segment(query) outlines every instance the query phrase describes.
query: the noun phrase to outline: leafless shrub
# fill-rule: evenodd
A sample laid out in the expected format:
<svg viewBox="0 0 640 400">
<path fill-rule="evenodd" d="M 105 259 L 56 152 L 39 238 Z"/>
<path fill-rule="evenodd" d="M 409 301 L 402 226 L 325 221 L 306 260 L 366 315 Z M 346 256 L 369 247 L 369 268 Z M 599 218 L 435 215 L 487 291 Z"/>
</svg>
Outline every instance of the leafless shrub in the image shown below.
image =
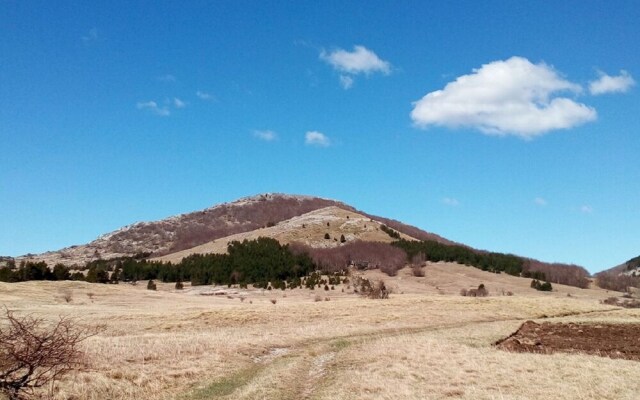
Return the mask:
<svg viewBox="0 0 640 400">
<path fill-rule="evenodd" d="M 320 295 L 316 295 L 314 298 L 314 302 L 318 302 L 322 301 L 322 297 Z"/>
<path fill-rule="evenodd" d="M 7 395 L 9 400 L 27 399 L 33 397 L 34 389 L 48 384 L 52 384 L 63 375 L 83 366 L 83 354 L 79 349 L 79 344 L 86 339 L 98 333 L 97 329 L 82 327 L 73 320 L 66 317 L 60 317 L 57 323 L 50 326 L 42 319 L 30 316 L 18 317 L 11 311 L 5 309 L 4 321 L 0 325 L 0 393 Z"/>
<path fill-rule="evenodd" d="M 604 304 L 622 307 L 625 308 L 640 308 L 640 300 L 636 300 L 622 299 L 615 297 L 610 297 L 601 301 Z"/>
<path fill-rule="evenodd" d="M 95 295 L 93 292 L 87 292 L 86 294 L 89 299 L 92 300 L 93 300 L 93 299 Z"/>
<path fill-rule="evenodd" d="M 71 290 L 69 289 L 64 289 L 60 291 L 60 295 L 63 300 L 67 303 L 68 303 L 72 302 L 73 298 L 73 294 Z"/>
<path fill-rule="evenodd" d="M 422 267 L 418 264 L 414 264 L 411 269 L 412 269 L 412 272 L 415 277 L 424 277 L 425 275 L 425 273 Z"/>
<path fill-rule="evenodd" d="M 384 281 L 380 280 L 374 283 L 369 280 L 365 278 L 358 277 L 355 281 L 355 284 L 358 290 L 354 290 L 355 293 L 359 293 L 363 296 L 373 299 L 388 299 L 391 292 L 386 286 Z"/>
<path fill-rule="evenodd" d="M 489 291 L 485 288 L 484 284 L 479 284 L 478 288 L 472 289 L 461 289 L 460 293 L 462 296 L 475 297 L 485 297 L 489 295 Z"/>
<path fill-rule="evenodd" d="M 273 298 L 269 300 L 271 301 L 270 302 L 275 305 L 277 303 L 277 299 Z"/>
<path fill-rule="evenodd" d="M 325 297 L 324 300 L 325 301 L 330 301 L 330 298 L 329 297 Z"/>
<path fill-rule="evenodd" d="M 389 265 L 385 265 L 380 267 L 380 271 L 391 277 L 393 277 L 397 275 L 398 271 L 401 267 L 402 266 Z"/>
</svg>

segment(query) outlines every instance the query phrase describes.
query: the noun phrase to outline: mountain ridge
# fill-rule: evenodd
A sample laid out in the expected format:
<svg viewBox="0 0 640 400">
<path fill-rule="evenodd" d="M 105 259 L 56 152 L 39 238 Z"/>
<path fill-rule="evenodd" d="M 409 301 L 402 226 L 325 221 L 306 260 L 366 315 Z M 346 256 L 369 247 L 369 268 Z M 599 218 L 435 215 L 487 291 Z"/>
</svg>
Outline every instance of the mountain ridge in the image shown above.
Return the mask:
<svg viewBox="0 0 640 400">
<path fill-rule="evenodd" d="M 394 220 L 361 212 L 349 205 L 339 201 L 315 196 L 278 193 L 263 193 L 211 206 L 201 210 L 170 216 L 161 220 L 136 222 L 102 235 L 89 243 L 71 246 L 39 254 L 32 254 L 16 257 L 16 261 L 44 261 L 49 265 L 60 263 L 67 265 L 81 265 L 94 260 L 122 257 L 143 256 L 161 257 L 173 253 L 185 250 L 225 237 L 251 231 L 287 220 L 317 210 L 331 206 L 357 213 L 377 221 L 418 240 L 433 240 L 447 244 L 455 243 L 440 236 Z"/>
</svg>

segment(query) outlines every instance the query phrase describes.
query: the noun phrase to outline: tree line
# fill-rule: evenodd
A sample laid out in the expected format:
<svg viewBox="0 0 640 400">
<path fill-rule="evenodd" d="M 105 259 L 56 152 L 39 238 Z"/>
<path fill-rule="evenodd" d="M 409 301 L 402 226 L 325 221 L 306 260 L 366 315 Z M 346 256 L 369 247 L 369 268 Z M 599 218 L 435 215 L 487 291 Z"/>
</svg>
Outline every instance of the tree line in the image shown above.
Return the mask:
<svg viewBox="0 0 640 400">
<path fill-rule="evenodd" d="M 0 268 L 0 281 L 15 282 L 34 280 L 80 280 L 95 283 L 117 283 L 121 281 L 133 281 L 157 279 L 166 282 L 176 282 L 189 281 L 194 285 L 218 284 L 222 285 L 241 284 L 239 285 L 256 284 L 266 287 L 268 283 L 301 282 L 301 278 L 310 274 L 318 268 L 309 255 L 303 252 L 292 252 L 288 245 L 282 245 L 275 239 L 261 237 L 255 240 L 234 241 L 228 244 L 228 254 L 195 254 L 184 258 L 180 263 L 175 264 L 132 258 L 120 258 L 108 260 L 97 260 L 87 263 L 83 269 L 86 273 L 78 271 L 71 273 L 70 269 L 62 264 L 56 264 L 52 270 L 43 262 L 22 261 L 18 267 L 10 265 Z"/>
<path fill-rule="evenodd" d="M 259 238 L 255 240 L 229 243 L 227 254 L 196 254 L 186 257 L 179 263 L 174 264 L 148 260 L 138 257 L 96 260 L 86 264 L 83 272 L 70 270 L 62 264 L 57 264 L 51 269 L 43 262 L 21 262 L 19 267 L 11 265 L 0 268 L 0 281 L 15 282 L 30 280 L 64 280 L 71 279 L 99 283 L 117 283 L 121 281 L 134 281 L 155 279 L 165 282 L 190 282 L 194 285 L 218 284 L 227 285 L 237 284 L 244 285 L 250 284 L 266 287 L 271 283 L 280 286 L 286 281 L 288 287 L 302 284 L 302 279 L 317 269 L 331 274 L 345 269 L 350 265 L 360 262 L 371 268 L 379 268 L 390 276 L 405 265 L 414 261 L 455 262 L 488 271 L 532 278 L 541 281 L 570 285 L 583 288 L 589 286 L 588 273 L 582 267 L 560 264 L 547 264 L 509 254 L 479 251 L 460 245 L 442 243 L 434 240 L 412 241 L 401 239 L 390 244 L 355 241 L 335 248 L 313 249 L 300 244 L 282 245 L 274 239 Z"/>
<path fill-rule="evenodd" d="M 416 257 L 422 258 L 426 261 L 438 262 L 439 261 L 454 262 L 475 267 L 486 271 L 499 273 L 504 272 L 515 276 L 519 276 L 523 270 L 524 260 L 517 256 L 509 254 L 477 251 L 467 247 L 459 245 L 450 245 L 431 240 L 421 241 L 410 241 L 402 239 L 391 244 L 404 250 L 410 260 Z"/>
</svg>

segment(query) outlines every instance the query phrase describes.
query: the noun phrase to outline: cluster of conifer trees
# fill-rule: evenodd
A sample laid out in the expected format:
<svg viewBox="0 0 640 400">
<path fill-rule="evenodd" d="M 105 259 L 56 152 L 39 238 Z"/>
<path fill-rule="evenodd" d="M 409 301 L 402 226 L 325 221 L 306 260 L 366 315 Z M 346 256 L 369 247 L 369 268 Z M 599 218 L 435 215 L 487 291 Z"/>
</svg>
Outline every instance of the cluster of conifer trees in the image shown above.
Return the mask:
<svg viewBox="0 0 640 400">
<path fill-rule="evenodd" d="M 449 245 L 430 240 L 422 241 L 409 241 L 402 239 L 392 244 L 402 249 L 407 253 L 409 259 L 419 255 L 423 255 L 426 261 L 438 262 L 436 261 L 456 262 L 462 264 L 469 265 L 483 270 L 493 272 L 504 272 L 512 275 L 519 276 L 523 269 L 524 260 L 520 257 L 508 254 L 476 251 L 464 246 L 456 245 Z"/>
<path fill-rule="evenodd" d="M 86 274 L 78 271 L 72 274 L 66 266 L 58 264 L 51 270 L 45 262 L 22 262 L 19 267 L 11 265 L 0 268 L 0 281 L 15 282 L 30 280 L 82 280 L 95 283 L 117 283 L 121 281 L 133 281 L 157 279 L 165 282 L 190 281 L 194 285 L 219 284 L 238 284 L 242 285 L 253 284 L 266 287 L 269 282 L 275 285 L 285 282 L 295 283 L 315 271 L 316 265 L 307 253 L 294 253 L 286 246 L 271 238 L 259 238 L 255 240 L 235 241 L 229 244 L 227 254 L 196 254 L 186 257 L 179 263 L 175 264 L 131 258 L 92 261 L 84 267 Z"/>
</svg>

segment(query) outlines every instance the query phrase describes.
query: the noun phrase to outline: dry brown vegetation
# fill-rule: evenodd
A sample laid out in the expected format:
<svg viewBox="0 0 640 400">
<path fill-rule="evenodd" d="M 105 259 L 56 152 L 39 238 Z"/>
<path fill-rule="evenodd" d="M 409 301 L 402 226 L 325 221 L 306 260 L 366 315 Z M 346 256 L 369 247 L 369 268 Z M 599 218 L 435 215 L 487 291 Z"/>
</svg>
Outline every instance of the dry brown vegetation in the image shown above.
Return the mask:
<svg viewBox="0 0 640 400">
<path fill-rule="evenodd" d="M 31 398 L 32 393 L 37 389 L 49 384 L 53 385 L 56 381 L 66 374 L 83 366 L 83 354 L 79 349 L 80 343 L 98 332 L 97 328 L 82 327 L 71 318 L 63 317 L 49 326 L 43 318 L 33 317 L 29 315 L 21 316 L 16 316 L 11 310 L 5 309 L 1 319 L 0 332 L 0 394 L 4 393 L 10 400 L 17 400 Z"/>
<path fill-rule="evenodd" d="M 589 273 L 582 267 L 574 265 L 557 263 L 545 263 L 531 259 L 527 259 L 523 266 L 523 271 L 528 272 L 539 272 L 544 273 L 546 281 L 556 284 L 555 283 L 573 286 L 581 288 L 587 288 L 589 285 Z"/>
<path fill-rule="evenodd" d="M 426 263 L 424 277 L 415 277 L 410 268 L 402 269 L 392 278 L 378 270 L 355 271 L 349 284 L 338 285 L 327 302 L 324 293 L 305 289 L 267 291 L 258 289 L 195 287 L 185 284 L 184 290 L 175 290 L 174 284 L 157 282 L 157 291 L 147 291 L 145 285 L 101 285 L 78 282 L 28 282 L 12 284 L 0 283 L 0 301 L 18 316 L 30 315 L 55 322 L 59 315 L 82 318 L 82 323 L 92 325 L 107 324 L 106 330 L 80 344 L 91 368 L 74 371 L 43 391 L 52 392 L 52 399 L 246 399 L 267 398 L 290 399 L 434 399 L 449 398 L 476 399 L 515 398 L 582 399 L 634 399 L 640 389 L 640 363 L 582 354 L 512 354 L 495 349 L 491 344 L 513 332 L 526 320 L 593 323 L 638 323 L 640 309 L 626 309 L 599 303 L 612 294 L 602 290 L 554 285 L 554 292 L 538 292 L 529 287 L 530 280 L 447 263 Z M 373 282 L 384 280 L 385 288 L 394 293 L 387 300 L 372 300 L 355 293 L 353 284 L 358 276 Z M 491 295 L 482 298 L 460 297 L 460 288 L 477 287 L 482 281 Z M 58 295 L 63 290 L 72 290 L 75 299 L 68 303 Z M 514 296 L 498 295 L 510 291 Z"/>
<path fill-rule="evenodd" d="M 640 288 L 640 277 L 632 276 L 616 272 L 603 272 L 596 275 L 596 282 L 598 286 L 604 289 L 617 291 L 624 292 L 628 292 L 630 287 Z"/>
</svg>

